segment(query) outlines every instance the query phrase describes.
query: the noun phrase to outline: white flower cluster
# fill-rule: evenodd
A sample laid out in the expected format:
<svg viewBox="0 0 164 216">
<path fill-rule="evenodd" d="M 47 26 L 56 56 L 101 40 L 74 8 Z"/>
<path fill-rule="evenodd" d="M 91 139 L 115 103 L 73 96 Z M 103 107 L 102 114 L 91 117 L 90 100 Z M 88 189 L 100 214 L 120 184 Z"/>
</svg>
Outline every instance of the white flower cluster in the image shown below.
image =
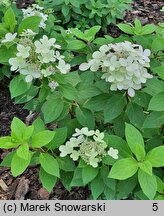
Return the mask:
<svg viewBox="0 0 164 216">
<path fill-rule="evenodd" d="M 84 71 L 90 68 L 90 70 L 94 72 L 100 69 L 102 70 L 103 74 L 101 78 L 106 80 L 106 82 L 112 83 L 110 88 L 112 91 L 121 90 L 127 90 L 129 96 L 133 97 L 135 94 L 135 90 L 142 89 L 142 83 L 146 83 L 147 78 L 152 78 L 152 75 L 148 73 L 147 68 L 151 66 L 149 64 L 150 60 L 149 57 L 151 53 L 149 49 L 143 50 L 142 46 L 125 41 L 126 42 L 122 42 L 114 44 L 102 45 L 99 49 L 99 51 L 95 51 L 92 55 L 92 59 L 87 62 L 89 63 L 82 63 L 79 68 L 80 70 Z"/>
<path fill-rule="evenodd" d="M 63 157 L 67 156 L 69 154 L 71 158 L 75 161 L 76 161 L 81 157 L 85 162 L 93 167 L 97 167 L 99 162 L 101 162 L 103 157 L 107 155 L 111 155 L 110 156 L 115 159 L 118 159 L 118 150 L 111 147 L 108 151 L 107 146 L 104 140 L 104 135 L 103 131 L 102 134 L 99 130 L 93 131 L 95 130 L 90 130 L 89 131 L 87 127 L 83 127 L 85 128 L 75 130 L 76 133 L 72 135 L 72 136 L 69 141 L 67 141 L 65 145 L 61 145 L 59 148 L 60 152 L 60 156 Z"/>
<path fill-rule="evenodd" d="M 40 5 L 35 4 L 32 4 L 32 6 L 27 8 L 28 9 L 22 9 L 24 19 L 25 18 L 33 16 L 38 16 L 42 18 L 40 23 L 39 27 L 44 29 L 46 26 L 45 22 L 48 18 L 48 15 L 43 13 L 44 12 L 42 12 L 44 8 L 39 6 Z"/>
<path fill-rule="evenodd" d="M 70 69 L 70 65 L 65 63 L 64 59 L 65 57 L 59 53 L 60 46 L 56 43 L 56 38 L 47 39 L 49 38 L 45 35 L 39 40 L 33 41 L 34 35 L 35 37 L 35 32 L 29 29 L 27 29 L 22 33 L 18 43 L 17 44 L 17 51 L 16 56 L 15 58 L 11 58 L 9 59 L 9 63 L 11 66 L 11 71 L 19 71 L 21 75 L 25 75 L 25 81 L 30 83 L 33 79 L 38 78 L 48 77 L 50 82 L 51 83 L 52 79 L 50 78 L 49 77 L 54 74 L 57 70 L 58 71 L 63 74 L 64 74 L 68 73 Z M 10 39 L 8 34 L 3 41 L 4 42 L 8 41 L 15 37 L 15 35 L 10 35 Z M 56 85 L 52 85 L 48 86 L 52 89 L 55 89 L 57 86 L 57 82 Z"/>
</svg>

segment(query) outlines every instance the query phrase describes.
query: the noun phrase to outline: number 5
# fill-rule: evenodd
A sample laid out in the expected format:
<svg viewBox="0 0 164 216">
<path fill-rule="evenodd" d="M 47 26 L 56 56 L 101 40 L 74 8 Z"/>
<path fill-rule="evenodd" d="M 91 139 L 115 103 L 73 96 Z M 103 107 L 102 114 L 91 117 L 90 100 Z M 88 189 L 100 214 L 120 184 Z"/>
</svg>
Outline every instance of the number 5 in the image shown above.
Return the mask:
<svg viewBox="0 0 164 216">
<path fill-rule="evenodd" d="M 152 209 L 153 211 L 157 211 L 158 209 L 158 203 L 153 203 Z"/>
</svg>

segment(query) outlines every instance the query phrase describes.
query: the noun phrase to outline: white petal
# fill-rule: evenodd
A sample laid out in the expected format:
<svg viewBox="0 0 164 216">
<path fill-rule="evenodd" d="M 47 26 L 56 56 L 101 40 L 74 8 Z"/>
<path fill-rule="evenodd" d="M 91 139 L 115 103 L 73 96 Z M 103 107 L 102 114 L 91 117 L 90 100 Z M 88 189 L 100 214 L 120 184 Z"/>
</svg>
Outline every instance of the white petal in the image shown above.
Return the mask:
<svg viewBox="0 0 164 216">
<path fill-rule="evenodd" d="M 80 70 L 83 71 L 90 69 L 88 68 L 90 67 L 88 63 L 82 63 L 79 67 Z"/>
<path fill-rule="evenodd" d="M 135 93 L 134 89 L 130 88 L 128 90 L 128 94 L 130 97 L 134 97 L 135 95 Z"/>
</svg>

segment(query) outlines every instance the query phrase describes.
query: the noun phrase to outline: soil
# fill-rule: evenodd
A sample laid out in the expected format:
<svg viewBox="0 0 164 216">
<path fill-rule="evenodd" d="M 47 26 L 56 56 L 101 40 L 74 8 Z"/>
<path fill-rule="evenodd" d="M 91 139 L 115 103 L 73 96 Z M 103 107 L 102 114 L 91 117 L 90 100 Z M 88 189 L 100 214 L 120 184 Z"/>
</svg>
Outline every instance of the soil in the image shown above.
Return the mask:
<svg viewBox="0 0 164 216">
<path fill-rule="evenodd" d="M 38 179 L 39 179 L 39 167 L 31 167 L 26 170 L 22 175 L 16 178 L 12 177 L 10 170 L 8 168 L 4 168 L 0 167 L 0 200 L 25 199 L 31 199 L 35 200 L 42 199 L 49 199 L 72 200 L 84 200 L 88 198 L 90 194 L 90 192 L 87 187 L 77 187 L 73 188 L 70 192 L 64 189 L 63 185 L 59 181 L 53 190 L 50 194 L 44 189 Z M 1 81 L 0 86 L 0 132 L 1 136 L 10 135 L 10 125 L 12 120 L 15 115 L 26 123 L 26 117 L 27 117 L 29 113 L 27 110 L 22 109 L 23 105 L 15 105 L 11 99 L 8 89 L 8 81 Z M 139 18 L 142 24 L 152 23 L 156 24 L 164 21 L 164 13 L 160 12 L 160 10 L 164 4 L 163 0 L 137 0 L 132 4 L 133 10 L 125 14 L 124 22 L 129 22 L 134 23 L 135 18 Z M 25 8 L 30 4 L 34 2 L 34 0 L 18 0 L 16 5 L 20 8 Z M 110 29 L 110 34 L 115 37 L 119 36 L 120 32 L 118 28 L 112 25 L 108 28 Z M 8 151 L 2 151 L 2 148 L 0 151 L 0 162 L 4 158 Z"/>
</svg>

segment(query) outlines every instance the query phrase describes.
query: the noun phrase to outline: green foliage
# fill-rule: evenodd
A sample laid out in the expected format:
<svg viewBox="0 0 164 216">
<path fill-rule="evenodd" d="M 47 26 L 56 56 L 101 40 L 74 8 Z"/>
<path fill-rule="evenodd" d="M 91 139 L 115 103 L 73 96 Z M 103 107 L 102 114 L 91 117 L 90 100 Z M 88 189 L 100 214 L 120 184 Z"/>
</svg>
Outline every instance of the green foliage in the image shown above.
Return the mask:
<svg viewBox="0 0 164 216">
<path fill-rule="evenodd" d="M 152 33 L 158 28 L 155 25 L 151 24 L 147 24 L 144 26 L 143 27 L 139 19 L 136 19 L 133 27 L 132 23 L 131 25 L 130 23 L 126 24 L 119 24 L 117 25 L 121 31 L 122 29 L 122 31 L 127 34 L 134 35 L 147 35 Z"/>
<path fill-rule="evenodd" d="M 37 3 L 42 6 L 47 10 L 52 9 L 54 15 L 56 19 L 61 21 L 62 27 L 64 24 L 68 28 L 72 27 L 76 27 L 80 29 L 84 29 L 87 27 L 97 25 L 101 25 L 104 31 L 108 30 L 107 29 L 107 25 L 111 23 L 115 23 L 117 18 L 118 19 L 122 19 L 124 14 L 125 10 L 130 10 L 131 8 L 130 3 L 132 3 L 132 0 L 114 0 L 116 1 L 110 0 L 97 0 L 99 1 L 91 0 L 92 1 L 86 0 L 73 0 L 65 1 L 67 0 L 54 1 L 48 0 L 44 1 L 40 0 L 37 0 Z"/>
<path fill-rule="evenodd" d="M 20 119 L 14 118 L 11 124 L 11 136 L 0 137 L 0 149 L 14 149 L 1 162 L 0 167 L 10 167 L 13 177 L 21 175 L 30 165 L 36 165 L 40 167 L 39 177 L 42 184 L 48 192 L 52 191 L 57 181 L 61 181 L 68 191 L 75 186 L 88 186 L 91 191 L 91 199 L 163 199 L 163 184 L 164 149 L 162 143 L 164 116 L 164 86 L 163 82 L 164 58 L 163 52 L 164 48 L 164 37 L 162 24 L 157 26 L 150 24 L 143 26 L 137 18 L 133 24 L 122 24 L 117 25 L 125 34 L 115 39 L 107 34 L 103 37 L 99 31 L 107 29 L 107 25 L 115 22 L 116 18 L 121 18 L 125 10 L 132 1 L 116 0 L 118 1 L 108 0 L 90 1 L 86 0 L 76 1 L 78 0 L 43 1 L 39 0 L 40 5 L 44 6 L 45 12 L 49 13 L 46 29 L 40 31 L 38 26 L 41 20 L 37 15 L 23 19 L 21 13 L 12 7 L 2 10 L 0 28 L 0 39 L 4 39 L 6 33 L 18 33 L 14 41 L 0 44 L 0 80 L 5 76 L 11 78 L 9 86 L 11 97 L 17 104 L 23 103 L 29 111 L 37 112 L 39 116 L 30 126 L 26 126 Z M 115 91 L 110 91 L 111 83 L 101 79 L 102 74 L 100 69 L 93 73 L 89 68 L 86 72 L 78 70 L 80 64 L 90 60 L 94 51 L 104 44 L 129 41 L 151 50 L 149 73 L 154 77 L 143 84 L 142 89 L 136 90 L 135 97 L 129 97 L 125 90 Z M 61 47 L 61 53 L 70 65 L 72 70 L 66 74 L 56 72 L 51 76 L 43 76 L 28 83 L 24 80 L 24 75 L 16 74 L 9 69 L 9 59 L 15 57 L 17 52 L 17 42 L 25 29 L 31 29 L 37 33 L 32 42 L 44 35 L 54 38 Z M 106 149 L 113 150 L 114 158 L 106 151 L 98 165 L 94 167 L 87 163 L 81 158 L 74 162 L 73 157 L 68 154 L 65 157 L 61 156 L 60 148 L 66 145 L 74 145 L 75 131 L 82 128 L 102 132 L 104 136 L 103 140 Z M 52 90 L 48 84 L 52 81 L 57 82 L 58 86 Z M 94 143 L 103 141 L 99 136 L 99 141 L 92 139 Z M 89 146 L 90 135 L 87 141 Z M 66 27 L 71 29 L 65 31 Z"/>
</svg>

